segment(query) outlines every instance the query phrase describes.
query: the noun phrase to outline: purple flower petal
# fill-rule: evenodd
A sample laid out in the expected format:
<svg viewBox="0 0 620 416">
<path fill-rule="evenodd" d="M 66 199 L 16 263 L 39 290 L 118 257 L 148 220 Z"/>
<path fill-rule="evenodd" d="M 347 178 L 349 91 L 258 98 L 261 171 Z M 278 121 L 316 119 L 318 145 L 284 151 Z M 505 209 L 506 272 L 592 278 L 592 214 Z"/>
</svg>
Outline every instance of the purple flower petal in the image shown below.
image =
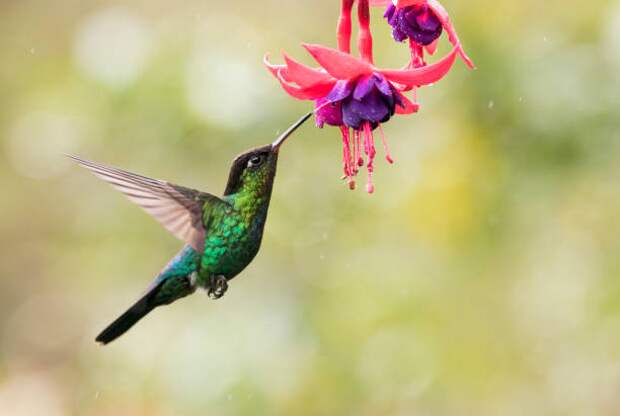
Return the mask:
<svg viewBox="0 0 620 416">
<path fill-rule="evenodd" d="M 315 108 L 319 108 L 315 115 L 316 120 L 316 124 L 319 128 L 323 127 L 325 123 L 332 126 L 339 126 L 343 125 L 342 114 L 342 109 L 341 102 L 331 102 L 330 104 L 324 105 L 326 103 L 330 101 L 326 98 L 322 98 L 315 101 Z"/>
<path fill-rule="evenodd" d="M 345 103 L 343 106 L 343 121 L 345 125 L 354 129 L 360 129 L 362 124 L 363 120 L 356 109 L 351 107 L 350 105 Z"/>
<path fill-rule="evenodd" d="M 353 98 L 357 100 L 361 100 L 367 95 L 371 92 L 375 85 L 375 80 L 373 75 L 368 75 L 360 78 L 358 81 L 353 93 Z"/>
<path fill-rule="evenodd" d="M 424 46 L 430 44 L 442 34 L 443 27 L 437 15 L 425 4 L 406 7 L 394 10 L 388 17 L 387 9 L 385 14 L 389 24 L 393 27 L 393 34 L 394 39 L 400 42 L 408 38 L 419 44 Z"/>
<path fill-rule="evenodd" d="M 388 22 L 392 19 L 396 10 L 396 6 L 393 4 L 389 4 L 387 7 L 383 16 L 384 18 L 388 19 Z"/>
<path fill-rule="evenodd" d="M 407 39 L 408 36 L 406 34 L 396 27 L 394 27 L 392 34 L 394 39 L 399 42 L 402 42 Z"/>
<path fill-rule="evenodd" d="M 394 100 L 396 105 L 400 106 L 401 108 L 405 108 L 405 102 L 403 99 L 402 93 L 401 93 L 395 89 L 393 91 Z"/>
<path fill-rule="evenodd" d="M 349 99 L 343 102 L 343 119 L 344 123 L 355 129 L 360 129 L 362 121 L 368 121 L 372 123 L 377 123 L 385 120 L 390 117 L 390 110 L 380 94 L 369 94 L 361 100 Z"/>
<path fill-rule="evenodd" d="M 396 105 L 403 106 L 403 99 L 393 85 L 379 71 L 371 74 L 360 77 L 356 80 L 341 80 L 337 82 L 327 96 L 315 101 L 317 126 L 321 127 L 325 124 L 340 126 L 344 125 L 358 130 L 364 127 L 364 122 L 369 122 L 373 129 L 377 127 L 379 123 L 387 121 L 395 113 Z M 325 105 L 328 101 L 332 104 Z"/>
<path fill-rule="evenodd" d="M 441 25 L 441 23 L 434 13 L 428 8 L 428 6 L 424 5 L 418 13 L 417 11 L 415 19 L 417 24 L 421 30 L 429 32 L 433 32 L 437 30 Z"/>
<path fill-rule="evenodd" d="M 379 73 L 376 72 L 372 75 L 375 80 L 375 84 L 379 90 L 383 95 L 388 96 L 388 97 L 392 95 L 392 88 L 391 86 L 385 77 Z"/>
<path fill-rule="evenodd" d="M 350 82 L 349 80 L 338 80 L 330 92 L 327 96 L 327 100 L 335 102 L 336 101 L 340 101 L 351 95 L 354 86 L 354 82 Z"/>
</svg>

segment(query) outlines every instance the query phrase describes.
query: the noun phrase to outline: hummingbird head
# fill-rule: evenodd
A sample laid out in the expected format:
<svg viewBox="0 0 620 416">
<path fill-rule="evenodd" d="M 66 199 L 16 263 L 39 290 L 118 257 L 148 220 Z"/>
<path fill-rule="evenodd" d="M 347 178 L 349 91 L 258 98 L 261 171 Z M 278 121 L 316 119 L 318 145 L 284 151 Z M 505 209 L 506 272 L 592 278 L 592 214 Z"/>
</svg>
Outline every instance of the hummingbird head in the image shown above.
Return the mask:
<svg viewBox="0 0 620 416">
<path fill-rule="evenodd" d="M 273 143 L 249 150 L 234 159 L 231 168 L 228 181 L 224 195 L 228 195 L 235 194 L 243 190 L 259 192 L 270 192 L 276 170 L 279 150 L 281 146 L 291 134 L 309 118 L 311 117 L 313 113 L 308 113 L 301 118 L 277 138 Z"/>
</svg>

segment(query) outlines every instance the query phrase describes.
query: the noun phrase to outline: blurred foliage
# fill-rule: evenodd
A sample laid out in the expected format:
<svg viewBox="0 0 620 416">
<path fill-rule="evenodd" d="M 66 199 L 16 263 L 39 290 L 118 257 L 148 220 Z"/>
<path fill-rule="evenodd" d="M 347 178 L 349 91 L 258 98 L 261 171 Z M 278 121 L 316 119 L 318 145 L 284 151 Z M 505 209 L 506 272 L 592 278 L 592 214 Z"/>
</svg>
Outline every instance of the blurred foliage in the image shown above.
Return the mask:
<svg viewBox="0 0 620 416">
<path fill-rule="evenodd" d="M 310 106 L 287 98 L 261 65 L 263 52 L 285 50 L 309 63 L 298 43 L 305 41 L 334 45 L 337 1 L 90 1 L 60 0 L 52 3 L 24 0 L 0 2 L 0 107 L 0 216 L 0 413 L 10 415 L 443 415 L 614 415 L 620 413 L 620 218 L 620 77 L 620 8 L 616 2 L 595 0 L 578 9 L 560 1 L 444 0 L 466 47 L 479 69 L 470 72 L 459 62 L 445 80 L 420 92 L 422 111 L 414 116 L 396 118 L 384 127 L 397 163 L 392 167 L 378 160 L 375 195 L 348 191 L 340 180 L 339 132 L 307 125 L 284 147 L 262 251 L 219 302 L 198 294 L 152 314 L 119 341 L 102 349 L 92 341 L 99 329 L 124 311 L 181 244 L 114 191 L 64 159 L 62 153 L 72 153 L 192 187 L 219 193 L 224 187 L 231 158 L 244 149 L 266 143 Z M 406 61 L 407 47 L 393 43 L 379 10 L 372 12 L 378 64 L 394 67 Z"/>
</svg>

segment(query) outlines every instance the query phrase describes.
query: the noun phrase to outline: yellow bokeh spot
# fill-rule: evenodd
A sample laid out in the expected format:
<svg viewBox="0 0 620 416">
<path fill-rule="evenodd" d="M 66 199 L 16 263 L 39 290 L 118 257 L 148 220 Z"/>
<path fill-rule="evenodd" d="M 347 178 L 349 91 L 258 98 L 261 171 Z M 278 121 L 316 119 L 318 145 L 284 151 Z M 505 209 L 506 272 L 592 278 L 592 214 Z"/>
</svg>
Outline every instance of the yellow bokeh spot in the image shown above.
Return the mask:
<svg viewBox="0 0 620 416">
<path fill-rule="evenodd" d="M 413 233 L 418 237 L 440 245 L 450 245 L 456 243 L 477 227 L 481 219 L 479 191 L 482 184 L 496 178 L 496 165 L 487 145 L 476 132 L 455 133 L 455 139 L 447 141 L 422 162 L 420 169 L 420 182 L 412 190 L 406 201 L 404 217 Z"/>
</svg>

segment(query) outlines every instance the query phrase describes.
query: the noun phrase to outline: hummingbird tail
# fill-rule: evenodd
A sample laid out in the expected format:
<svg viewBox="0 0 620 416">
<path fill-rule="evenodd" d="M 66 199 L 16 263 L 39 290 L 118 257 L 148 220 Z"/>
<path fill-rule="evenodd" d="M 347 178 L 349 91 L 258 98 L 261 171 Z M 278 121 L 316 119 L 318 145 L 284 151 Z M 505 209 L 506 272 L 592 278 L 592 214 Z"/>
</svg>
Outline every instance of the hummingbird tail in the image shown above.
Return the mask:
<svg viewBox="0 0 620 416">
<path fill-rule="evenodd" d="M 140 320 L 158 306 L 167 305 L 196 291 L 196 270 L 200 256 L 190 245 L 186 245 L 178 255 L 174 257 L 156 278 L 139 300 L 98 335 L 96 341 L 103 344 L 107 344 L 122 335 Z"/>
<path fill-rule="evenodd" d="M 141 319 L 154 309 L 158 305 L 154 305 L 150 302 L 153 292 L 159 287 L 157 287 L 150 291 L 113 322 L 107 327 L 96 337 L 96 341 L 104 345 L 114 340 L 122 335 Z"/>
</svg>

